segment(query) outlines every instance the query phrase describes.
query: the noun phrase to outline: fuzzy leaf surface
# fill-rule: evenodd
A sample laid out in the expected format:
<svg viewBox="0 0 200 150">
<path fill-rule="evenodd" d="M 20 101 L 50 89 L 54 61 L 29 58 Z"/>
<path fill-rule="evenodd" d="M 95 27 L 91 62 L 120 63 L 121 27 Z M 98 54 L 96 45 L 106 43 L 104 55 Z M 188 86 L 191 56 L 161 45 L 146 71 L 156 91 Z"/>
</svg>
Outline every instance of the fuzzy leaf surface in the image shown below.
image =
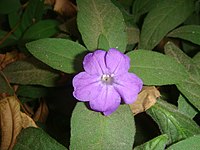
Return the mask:
<svg viewBox="0 0 200 150">
<path fill-rule="evenodd" d="M 95 112 L 88 109 L 84 103 L 78 102 L 73 112 L 71 122 L 71 149 L 76 149 L 99 150 L 123 150 L 121 149 L 131 150 L 133 145 L 134 140 L 135 130 L 134 118 L 130 109 L 127 105 L 123 105 L 118 108 L 116 112 L 115 112 L 109 116 L 105 116 L 98 112 Z"/>
<path fill-rule="evenodd" d="M 8 65 L 7 67 L 3 69 L 3 72 L 8 79 L 11 83 L 22 84 L 41 85 L 49 87 L 55 86 L 57 82 L 59 79 L 59 74 L 53 70 L 53 69 L 46 65 L 40 62 L 33 59 L 29 59 L 31 60 L 23 60 L 17 61 Z"/>
<path fill-rule="evenodd" d="M 165 147 L 168 141 L 168 136 L 165 134 L 161 135 L 157 137 L 156 137 L 153 139 L 145 143 L 134 148 L 133 150 L 165 150 Z"/>
<path fill-rule="evenodd" d="M 200 69 L 195 61 L 194 61 L 181 50 L 172 43 L 170 42 L 165 45 L 165 52 L 166 54 L 171 56 L 179 63 L 183 65 L 186 69 L 189 76 L 188 78 L 184 78 L 186 79 L 182 82 L 176 84 L 178 88 L 182 93 L 189 101 L 191 103 L 199 110 L 200 110 L 200 73 Z"/>
<path fill-rule="evenodd" d="M 195 44 L 196 44 L 200 45 L 200 25 L 184 25 L 186 26 L 182 26 L 174 30 L 167 35 L 169 37 L 179 38 L 182 39 L 187 40 Z"/>
<path fill-rule="evenodd" d="M 156 104 L 149 109 L 147 110 L 147 114 L 149 114 L 154 120 L 158 125 L 162 134 L 167 134 L 169 138 L 169 144 L 185 139 L 191 136 L 196 135 L 200 133 L 200 129 L 198 125 L 189 117 L 178 110 L 174 105 L 170 104 L 165 101 L 161 100 L 158 100 Z"/>
<path fill-rule="evenodd" d="M 173 84 L 181 82 L 187 78 L 187 72 L 185 68 L 174 60 L 168 56 L 161 54 L 161 53 L 143 50 L 138 50 L 136 51 L 130 52 L 127 54 L 131 59 L 131 65 L 130 72 L 132 72 L 138 75 L 143 81 L 145 85 L 160 85 Z"/>
<path fill-rule="evenodd" d="M 109 46 L 109 48 L 116 48 L 121 51 L 123 52 L 126 50 L 127 40 L 127 35 L 125 31 L 126 28 L 125 25 L 122 13 L 120 11 L 110 0 L 77 0 L 78 9 L 78 13 L 77 20 L 79 30 L 82 36 L 82 38 L 87 48 L 92 51 L 97 49 L 100 48 L 107 50 L 107 43 Z M 104 36 L 104 41 L 107 41 L 105 46 L 104 47 L 102 43 L 99 43 L 99 38 L 103 36 L 102 35 Z M 98 46 L 100 45 L 101 47 Z"/>
<path fill-rule="evenodd" d="M 62 71 L 66 73 L 73 73 L 81 70 L 82 69 L 81 65 L 82 66 L 83 55 L 85 55 L 86 51 L 85 47 L 79 44 L 69 40 L 56 38 L 44 38 L 46 39 L 42 39 L 31 42 L 25 45 L 31 54 L 41 61 L 55 69 Z"/>
<path fill-rule="evenodd" d="M 60 144 L 41 129 L 35 128 L 27 128 L 22 131 L 18 137 L 17 143 L 16 144 L 13 149 L 14 150 L 67 150 L 67 148 L 66 148 Z"/>
<path fill-rule="evenodd" d="M 193 1 L 189 0 L 163 0 L 165 1 L 160 1 L 148 14 L 145 19 L 142 27 L 140 40 L 139 47 L 140 49 L 144 49 L 151 50 L 155 47 L 168 32 L 176 27 L 186 20 L 193 11 L 194 10 L 194 6 Z"/>
</svg>

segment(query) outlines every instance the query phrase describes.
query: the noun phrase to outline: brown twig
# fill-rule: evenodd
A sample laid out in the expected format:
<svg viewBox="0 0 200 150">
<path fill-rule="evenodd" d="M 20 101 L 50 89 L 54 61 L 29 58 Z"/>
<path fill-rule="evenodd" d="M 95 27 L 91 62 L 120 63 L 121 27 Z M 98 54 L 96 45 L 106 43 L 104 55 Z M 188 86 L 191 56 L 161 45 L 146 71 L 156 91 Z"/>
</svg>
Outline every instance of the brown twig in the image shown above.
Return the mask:
<svg viewBox="0 0 200 150">
<path fill-rule="evenodd" d="M 0 45 L 3 44 L 4 41 L 17 29 L 21 21 L 18 21 L 14 28 L 4 36 L 3 37 L 0 41 Z"/>
</svg>

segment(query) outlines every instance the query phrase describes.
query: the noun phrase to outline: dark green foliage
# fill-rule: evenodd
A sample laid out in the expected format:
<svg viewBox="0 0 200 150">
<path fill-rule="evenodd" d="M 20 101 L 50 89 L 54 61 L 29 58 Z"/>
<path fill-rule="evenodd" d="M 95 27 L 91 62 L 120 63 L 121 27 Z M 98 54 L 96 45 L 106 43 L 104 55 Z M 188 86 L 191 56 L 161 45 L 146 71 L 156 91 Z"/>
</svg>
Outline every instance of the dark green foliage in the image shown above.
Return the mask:
<svg viewBox="0 0 200 150">
<path fill-rule="evenodd" d="M 34 113 L 38 109 L 41 99 L 46 102 L 49 113 L 47 121 L 39 124 L 46 130 L 32 128 L 24 129 L 17 138 L 14 150 L 40 149 L 45 150 L 65 150 L 64 145 L 73 150 L 104 150 L 108 149 L 131 150 L 167 150 L 198 149 L 200 141 L 199 117 L 200 105 L 200 54 L 199 50 L 200 42 L 200 0 L 89 0 L 65 1 L 57 11 L 53 11 L 54 6 L 47 6 L 43 0 L 0 0 L 0 99 L 10 95 L 16 95 L 21 103 L 30 107 Z M 108 50 L 112 48 L 116 48 L 130 57 L 130 72 L 134 73 L 142 79 L 145 85 L 154 86 L 161 92 L 161 98 L 149 109 L 143 113 L 151 119 L 144 123 L 144 127 L 151 132 L 135 129 L 135 121 L 132 113 L 127 105 L 122 105 L 111 116 L 105 116 L 98 112 L 90 110 L 86 103 L 78 102 L 73 96 L 72 80 L 75 74 L 83 71 L 83 60 L 85 55 L 98 49 Z M 23 52 L 23 57 L 13 56 L 10 52 L 15 50 L 20 56 Z M 77 11 L 77 18 L 68 14 L 72 10 Z M 158 126 L 148 129 L 149 123 L 154 123 Z M 152 99 L 152 95 L 147 93 L 147 100 Z M 136 132 L 141 136 L 134 137 Z M 152 132 L 156 137 L 149 136 Z M 141 116 L 139 121 L 144 120 Z M 133 148 L 134 142 L 137 146 Z M 52 137 L 45 133 L 50 133 Z"/>
</svg>

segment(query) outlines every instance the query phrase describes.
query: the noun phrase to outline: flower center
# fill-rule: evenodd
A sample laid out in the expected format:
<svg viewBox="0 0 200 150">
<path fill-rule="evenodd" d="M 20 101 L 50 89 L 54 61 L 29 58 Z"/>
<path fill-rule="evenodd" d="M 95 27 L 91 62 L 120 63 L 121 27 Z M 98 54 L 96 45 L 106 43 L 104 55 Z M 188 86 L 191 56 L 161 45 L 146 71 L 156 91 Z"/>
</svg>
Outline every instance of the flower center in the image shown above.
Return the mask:
<svg viewBox="0 0 200 150">
<path fill-rule="evenodd" d="M 113 82 L 113 76 L 115 75 L 111 74 L 112 75 L 107 74 L 103 74 L 101 78 L 101 81 L 106 84 L 112 84 Z"/>
</svg>

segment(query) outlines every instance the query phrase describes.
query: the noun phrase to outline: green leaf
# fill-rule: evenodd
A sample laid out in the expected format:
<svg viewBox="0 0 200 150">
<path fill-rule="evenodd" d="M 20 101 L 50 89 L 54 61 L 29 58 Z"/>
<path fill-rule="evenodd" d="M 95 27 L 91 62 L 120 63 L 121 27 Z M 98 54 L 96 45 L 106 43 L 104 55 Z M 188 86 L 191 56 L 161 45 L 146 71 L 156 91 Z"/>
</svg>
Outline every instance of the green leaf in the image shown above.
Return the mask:
<svg viewBox="0 0 200 150">
<path fill-rule="evenodd" d="M 57 141 L 52 138 L 46 133 L 41 129 L 37 128 L 26 128 L 25 130 L 24 128 L 17 138 L 17 142 L 14 147 L 13 150 L 66 150 L 68 149 L 57 142 Z"/>
<path fill-rule="evenodd" d="M 195 118 L 193 117 L 199 112 L 193 107 L 195 106 L 192 106 L 190 102 L 185 98 L 181 95 L 180 95 L 178 99 L 178 110 L 182 112 L 186 115 L 187 115 L 191 118 Z"/>
<path fill-rule="evenodd" d="M 161 135 L 141 145 L 134 148 L 133 150 L 165 150 L 165 147 L 168 141 L 168 136 L 166 134 L 162 134 L 164 135 Z"/>
<path fill-rule="evenodd" d="M 165 150 L 198 150 L 200 146 L 200 135 L 195 135 L 195 136 L 188 138 L 172 145 Z"/>
<path fill-rule="evenodd" d="M 102 34 L 99 35 L 98 43 L 98 47 L 99 49 L 103 49 L 107 50 L 111 47 L 109 47 L 109 43 L 106 37 Z"/>
<path fill-rule="evenodd" d="M 145 19 L 142 27 L 140 40 L 139 47 L 141 49 L 145 49 L 150 50 L 154 48 L 168 32 L 176 27 L 186 20 L 188 16 L 192 13 L 194 9 L 194 5 L 192 0 L 163 0 L 165 1 L 161 1 L 150 11 Z"/>
<path fill-rule="evenodd" d="M 26 7 L 24 14 L 23 12 L 22 20 L 20 26 L 21 31 L 23 31 L 24 32 L 29 26 L 38 21 L 41 20 L 42 16 L 43 16 L 44 8 L 44 0 L 29 0 L 29 2 L 27 8 Z"/>
<path fill-rule="evenodd" d="M 57 73 L 52 69 L 46 65 L 38 61 L 29 58 L 29 60 L 22 60 L 14 62 L 10 64 L 3 69 L 3 72 L 8 79 L 11 83 L 23 84 L 40 85 L 46 86 L 49 87 L 56 86 L 59 78 L 59 74 Z"/>
<path fill-rule="evenodd" d="M 18 39 L 21 37 L 22 33 L 21 29 L 19 28 L 21 19 L 21 13 L 23 12 L 19 11 L 21 12 L 17 11 L 15 11 L 13 12 L 8 14 L 8 19 L 10 28 L 13 30 L 14 30 L 13 35 L 15 35 L 17 38 Z"/>
<path fill-rule="evenodd" d="M 183 82 L 178 84 L 177 85 L 178 88 L 181 92 L 194 106 L 195 107 L 200 111 L 200 91 L 199 93 L 200 89 L 200 77 L 194 77 L 190 76 L 190 78 Z"/>
<path fill-rule="evenodd" d="M 200 69 L 200 52 L 198 52 L 193 58 L 193 60 L 196 66 Z"/>
<path fill-rule="evenodd" d="M 188 56 L 172 43 L 170 42 L 168 42 L 165 46 L 165 52 L 166 54 L 171 56 L 179 63 L 184 65 L 189 75 L 190 76 L 183 81 L 183 82 L 176 84 L 178 88 L 185 97 L 199 110 L 200 110 L 200 92 L 199 94 L 200 88 L 200 70 L 192 59 Z"/>
<path fill-rule="evenodd" d="M 89 50 L 95 50 L 99 48 L 99 40 L 100 35 L 105 35 L 103 36 L 107 39 L 110 48 L 116 48 L 121 51 L 123 52 L 126 50 L 127 40 L 127 35 L 125 31 L 126 28 L 122 14 L 118 8 L 112 3 L 108 0 L 77 0 L 78 10 L 78 16 L 77 21 L 79 30 L 82 36 L 82 38 L 86 46 Z M 107 50 L 107 46 L 103 49 Z M 101 47 L 103 45 L 101 44 L 100 44 Z"/>
<path fill-rule="evenodd" d="M 187 18 L 188 19 L 184 21 L 184 24 L 187 25 L 199 25 L 200 23 L 199 14 L 200 10 L 199 5 L 199 1 L 194 0 L 195 5 L 194 12 Z"/>
<path fill-rule="evenodd" d="M 156 104 L 149 109 L 147 110 L 147 114 L 149 114 L 154 120 L 158 125 L 162 134 L 167 134 L 169 138 L 169 144 L 180 141 L 181 140 L 194 135 L 199 134 L 200 134 L 200 129 L 198 125 L 190 118 L 186 115 L 179 111 L 178 110 L 175 106 L 164 101 L 160 99 L 160 100 L 157 101 Z"/>
<path fill-rule="evenodd" d="M 129 10 L 131 6 L 132 8 L 132 0 L 130 0 L 126 1 L 128 0 L 124 1 L 112 0 L 111 1 L 121 12 L 123 16 L 124 20 L 126 24 L 134 24 L 134 19 L 133 21 L 134 17 L 132 14 L 131 15 Z"/>
<path fill-rule="evenodd" d="M 187 26 L 182 26 L 174 30 L 167 35 L 169 37 L 179 38 L 190 41 L 191 42 L 195 44 L 196 44 L 200 45 L 200 25 L 185 25 Z"/>
<path fill-rule="evenodd" d="M 132 7 L 132 14 L 133 12 L 135 22 L 137 22 L 139 20 L 140 16 L 148 12 L 156 6 L 156 4 L 161 0 L 135 0 Z"/>
<path fill-rule="evenodd" d="M 131 58 L 131 66 L 130 71 L 133 72 L 139 76 L 143 81 L 145 85 L 160 85 L 173 84 L 181 82 L 187 78 L 188 76 L 185 68 L 170 57 L 157 52 L 142 50 L 136 50 L 138 51 L 133 51 L 128 53 L 127 55 Z"/>
<path fill-rule="evenodd" d="M 0 47 L 1 48 L 15 44 L 17 42 L 17 38 L 13 35 L 12 34 L 7 37 L 6 36 L 5 42 L 4 40 L 2 44 L 1 42 L 2 42 L 2 38 L 3 40 L 4 38 L 8 33 L 8 32 L 1 30 L 0 31 L 0 40 L 1 38 Z"/>
<path fill-rule="evenodd" d="M 13 11 L 16 11 L 21 7 L 20 0 L 0 0 L 0 14 L 7 14 Z"/>
<path fill-rule="evenodd" d="M 76 106 L 73 112 L 71 122 L 71 142 L 70 148 L 76 150 L 74 149 L 80 150 L 78 149 L 89 150 L 131 150 L 133 145 L 135 132 L 134 118 L 132 114 L 128 105 L 122 105 L 118 108 L 116 112 L 115 112 L 109 116 L 105 116 L 98 112 L 95 112 L 91 110 L 89 110 L 85 104 L 80 102 Z"/>
<path fill-rule="evenodd" d="M 20 96 L 30 98 L 39 98 L 44 97 L 49 95 L 49 93 L 53 93 L 53 89 L 49 90 L 51 89 L 45 87 L 39 86 L 22 85 L 21 85 L 20 85 L 17 90 L 16 93 L 19 97 Z"/>
<path fill-rule="evenodd" d="M 174 58 L 177 62 L 181 64 L 185 67 L 187 71 L 190 71 L 192 67 L 193 68 L 195 67 L 191 58 L 188 56 L 180 49 L 173 43 L 172 42 L 168 42 L 164 47 L 165 54 L 166 54 Z"/>
<path fill-rule="evenodd" d="M 123 0 L 112 0 L 113 4 L 115 2 L 113 1 L 117 1 L 116 4 L 117 2 L 121 4 L 119 5 L 123 5 L 121 6 L 125 8 L 123 9 L 127 9 L 126 10 L 130 8 L 132 6 L 133 0 L 124 0 L 126 1 Z"/>
<path fill-rule="evenodd" d="M 42 20 L 34 24 L 24 33 L 23 40 L 29 40 L 27 41 L 34 40 L 45 38 L 46 38 L 50 37 L 58 32 L 58 25 L 59 23 L 55 20 Z"/>
<path fill-rule="evenodd" d="M 0 89 L 0 94 L 5 93 L 9 94 L 10 95 L 14 95 L 14 91 L 8 82 L 3 72 L 1 70 L 0 73 L 0 84 L 1 82 Z"/>
<path fill-rule="evenodd" d="M 134 26 L 130 25 L 129 27 L 128 25 L 126 30 L 127 30 L 128 41 L 128 45 L 132 45 L 138 43 L 139 41 L 139 36 L 140 32 L 138 28 Z"/>
<path fill-rule="evenodd" d="M 86 52 L 86 48 L 81 45 L 72 41 L 64 39 L 54 38 L 45 38 L 47 39 L 42 39 L 28 43 L 26 46 L 30 53 L 38 59 L 55 69 L 68 73 L 73 73 L 77 71 L 80 71 L 81 69 L 83 57 Z"/>
<path fill-rule="evenodd" d="M 135 48 L 136 45 L 139 41 L 140 31 L 138 27 L 131 25 L 133 24 L 128 24 L 130 25 L 127 25 L 126 29 L 128 40 L 127 49 L 126 47 L 126 52 L 131 51 Z"/>
</svg>

